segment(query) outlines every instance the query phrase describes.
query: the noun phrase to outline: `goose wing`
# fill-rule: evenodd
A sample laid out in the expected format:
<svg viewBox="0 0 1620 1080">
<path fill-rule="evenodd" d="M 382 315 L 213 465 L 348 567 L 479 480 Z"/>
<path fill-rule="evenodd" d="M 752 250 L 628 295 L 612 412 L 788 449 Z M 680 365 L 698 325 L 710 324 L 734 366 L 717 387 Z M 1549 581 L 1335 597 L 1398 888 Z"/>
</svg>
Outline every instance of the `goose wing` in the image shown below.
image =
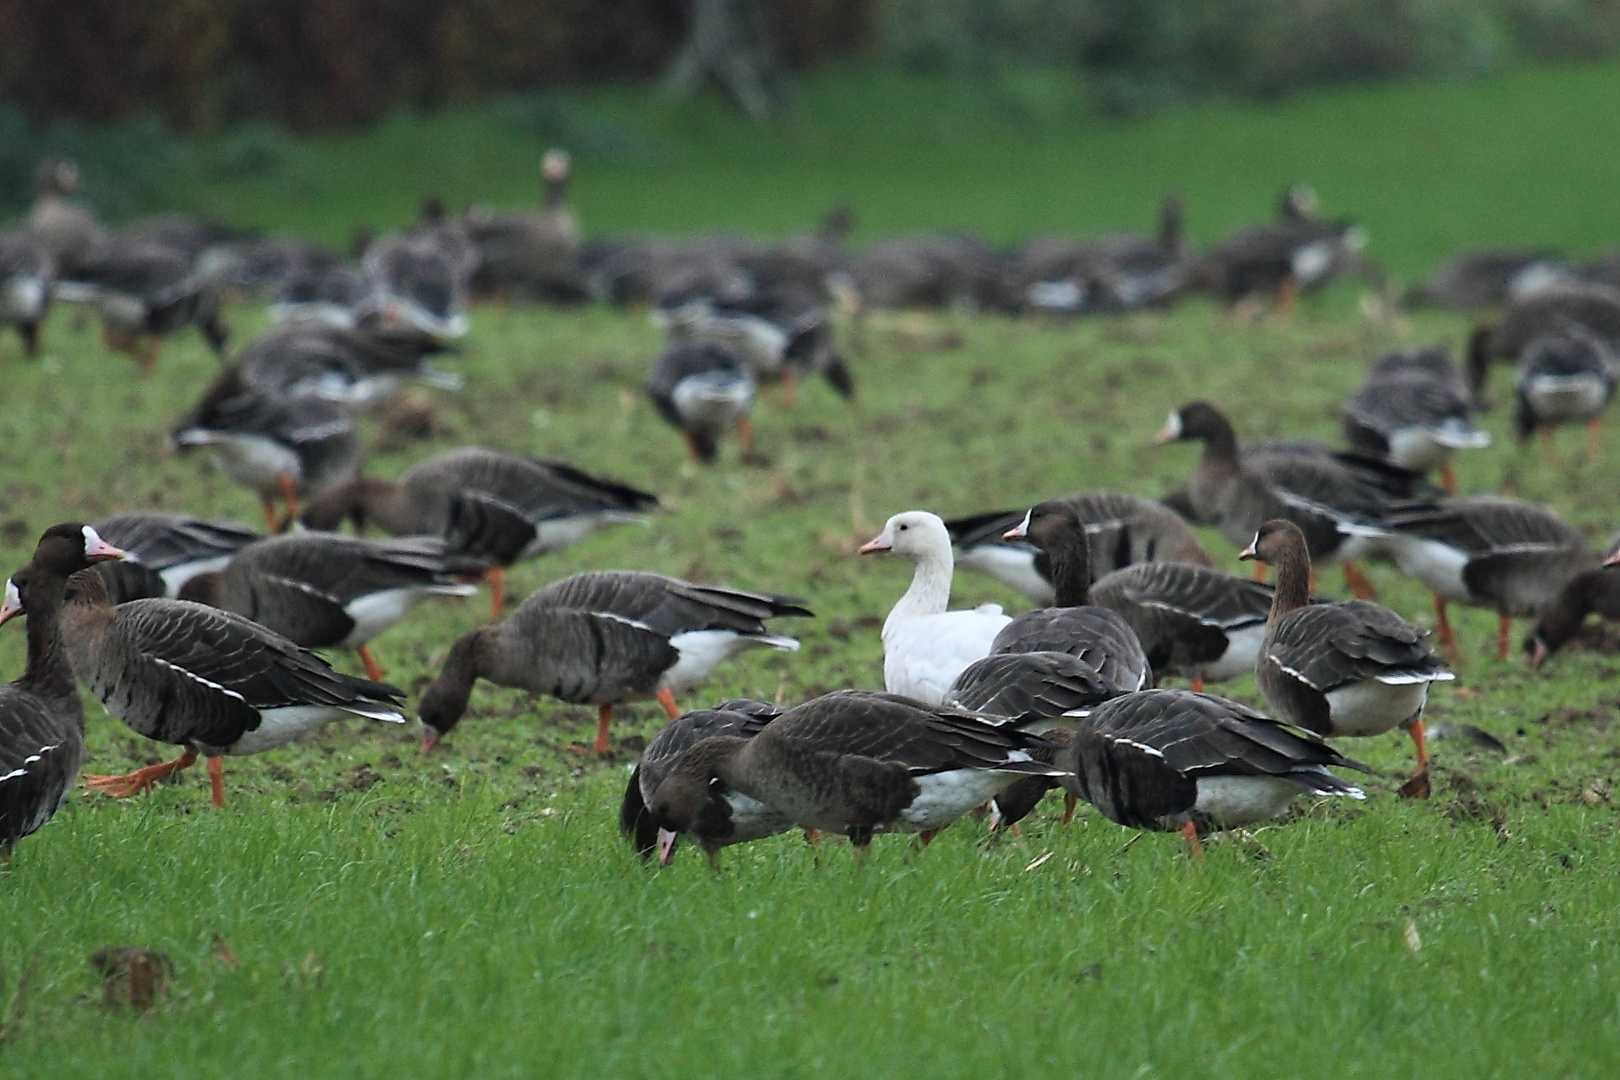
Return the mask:
<svg viewBox="0 0 1620 1080">
<path fill-rule="evenodd" d="M 1365 601 L 1353 600 L 1338 604 L 1314 605 L 1287 613 L 1275 623 L 1263 650 L 1288 673 L 1322 694 L 1352 682 L 1382 677 L 1439 676 L 1444 670 L 1426 645 L 1426 631 L 1408 623 L 1384 607 Z"/>
<path fill-rule="evenodd" d="M 1089 709 L 1115 693 L 1093 667 L 1067 652 L 1040 651 L 992 655 L 972 663 L 958 676 L 944 697 L 946 705 L 1020 722 L 1069 715 Z"/>
</svg>

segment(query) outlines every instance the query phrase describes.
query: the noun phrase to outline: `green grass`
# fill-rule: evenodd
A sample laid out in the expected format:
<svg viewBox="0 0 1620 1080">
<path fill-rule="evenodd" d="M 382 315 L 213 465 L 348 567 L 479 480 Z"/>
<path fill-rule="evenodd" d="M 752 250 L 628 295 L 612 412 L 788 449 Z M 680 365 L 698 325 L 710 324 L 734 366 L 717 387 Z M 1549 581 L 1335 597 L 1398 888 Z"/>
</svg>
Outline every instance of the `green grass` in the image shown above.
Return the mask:
<svg viewBox="0 0 1620 1080">
<path fill-rule="evenodd" d="M 1597 639 L 1532 673 L 1488 658 L 1495 616 L 1474 610 L 1456 616 L 1469 664 L 1433 697 L 1431 722 L 1483 727 L 1508 746 L 1504 756 L 1437 739 L 1434 799 L 1395 799 L 1411 748 L 1398 736 L 1342 744 L 1378 769 L 1365 804 L 1319 804 L 1190 864 L 1174 836 L 1132 834 L 1086 814 L 1064 829 L 1047 807 L 1013 840 L 963 822 L 921 853 L 885 837 L 864 869 L 836 842 L 819 859 L 792 835 L 726 853 L 719 877 L 687 851 L 668 872 L 642 867 L 615 833 L 615 807 L 633 751 L 662 724 L 656 706 L 626 708 L 615 759 L 603 764 L 569 749 L 593 730 L 593 711 L 480 686 L 467 720 L 426 760 L 408 730 L 338 724 L 310 743 L 227 764 L 228 808 L 212 812 L 201 772 L 133 801 L 79 796 L 0 873 L 0 1019 L 23 968 L 34 972 L 0 1049 L 6 1075 L 237 1076 L 1342 1076 L 1606 1076 L 1620 1067 L 1617 909 L 1615 659 Z M 668 506 L 649 529 L 623 528 L 512 572 L 515 593 L 587 567 L 639 567 L 808 596 L 819 618 L 780 625 L 805 641 L 798 655 L 754 654 L 725 668 L 688 707 L 742 693 L 793 702 L 840 686 L 881 686 L 879 623 L 909 577 L 906 565 L 852 555 L 891 512 L 920 506 L 955 514 L 1097 487 L 1160 495 L 1182 482 L 1195 452 L 1147 445 L 1167 409 L 1200 395 L 1228 405 L 1242 434 L 1336 438 L 1335 408 L 1372 356 L 1398 343 L 1462 342 L 1467 323 L 1444 314 L 1370 323 L 1349 290 L 1311 299 L 1293 316 L 1237 326 L 1211 306 L 1072 325 L 922 315 L 875 318 L 854 365 L 862 396 L 852 409 L 815 384 L 792 412 L 764 402 L 755 420 L 767 466 L 693 469 L 638 389 L 659 337 L 639 313 L 481 309 L 473 314 L 464 393 L 433 398 L 442 435 L 406 444 L 368 417 L 372 472 L 392 476 L 424 454 L 469 440 L 557 455 L 662 493 Z M 254 501 L 194 460 L 168 457 L 163 434 L 215 368 L 197 339 L 176 339 L 150 380 L 101 350 L 94 330 L 63 310 L 47 328 L 45 361 L 27 365 L 0 342 L 8 404 L 0 413 L 0 566 L 16 567 L 46 525 L 135 505 L 256 520 Z M 645 168 L 594 166 L 579 188 L 639 191 L 643 203 L 586 205 L 598 227 L 652 226 L 658 199 L 671 202 L 670 227 L 712 224 L 724 210 L 676 203 L 702 176 L 776 176 L 781 206 L 739 182 L 734 224 L 789 228 L 830 193 L 786 164 L 668 155 Z M 962 154 L 1023 146 L 1015 136 L 929 137 L 895 148 L 885 176 L 897 228 L 906 193 L 1004 235 L 1053 225 L 1062 207 L 1013 209 L 1035 165 L 981 173 Z M 1210 144 L 1240 145 L 1267 125 L 1333 115 L 1336 135 L 1421 100 L 1415 87 L 1297 101 L 1272 113 L 1210 109 L 1088 135 L 1119 149 L 1115 173 L 1098 156 L 1070 207 L 1150 204 L 1144 141 L 1201 117 Z M 1486 417 L 1498 444 L 1458 463 L 1466 492 L 1515 487 L 1605 541 L 1620 513 L 1612 476 L 1620 451 L 1558 469 L 1513 448 L 1505 409 Z M 173 994 L 149 1017 L 104 1010 L 87 955 L 111 943 L 163 948 L 175 959 Z M 424 609 L 375 645 L 395 682 L 419 692 L 453 637 L 485 621 L 482 599 Z M 1613 83 L 1616 72 L 1592 69 L 1430 91 L 1434 107 L 1525 117 L 1502 102 L 1512 87 Z M 119 771 L 169 750 L 135 738 L 90 702 L 90 771 Z M 1425 217 L 1363 176 L 1340 191 L 1322 175 L 1331 202 L 1389 205 L 1391 235 L 1426 229 Z M 1385 566 L 1372 568 L 1385 602 L 1410 619 L 1430 623 L 1428 596 Z M 388 175 L 384 146 L 426 137 L 404 126 L 353 145 L 353 171 Z M 295 227 L 361 204 L 353 192 L 333 209 L 265 201 L 262 216 Z M 962 574 L 955 603 L 1023 604 L 991 581 Z M 1256 183 L 1246 163 L 1210 154 L 1212 190 Z M 1561 158 L 1598 171 L 1591 128 L 1567 128 Z M 686 145 L 741 137 L 697 105 Z M 1538 177 L 1508 160 L 1484 190 L 1532 190 Z M 0 631 L 0 673 L 21 670 L 22 633 Z M 1562 202 L 1528 224 L 1503 205 L 1492 227 L 1548 229 Z M 881 174 L 854 150 L 819 173 Z M 242 340 L 262 326 L 260 313 L 231 312 Z M 1509 140 L 1553 140 L 1524 119 Z M 1209 534 L 1210 552 L 1236 570 L 1231 546 Z M 1258 214 L 1282 168 L 1244 206 Z M 1608 223 L 1581 234 L 1590 247 L 1616 232 Z M 239 958 L 229 967 L 214 954 L 218 934 Z M 1455 176 L 1457 203 L 1485 197 Z M 1253 701 L 1249 679 L 1222 689 Z M 379 182 L 377 215 L 397 193 Z"/>
</svg>

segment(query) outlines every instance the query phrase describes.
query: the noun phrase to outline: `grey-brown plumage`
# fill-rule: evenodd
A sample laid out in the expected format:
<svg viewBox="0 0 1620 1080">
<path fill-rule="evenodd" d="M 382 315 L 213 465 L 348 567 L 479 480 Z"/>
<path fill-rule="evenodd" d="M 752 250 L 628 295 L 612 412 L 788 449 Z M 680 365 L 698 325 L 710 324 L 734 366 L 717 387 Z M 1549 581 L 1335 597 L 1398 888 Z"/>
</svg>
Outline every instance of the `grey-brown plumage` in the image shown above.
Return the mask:
<svg viewBox="0 0 1620 1080">
<path fill-rule="evenodd" d="M 0 326 L 14 326 L 22 340 L 25 354 L 31 358 L 38 354 L 39 330 L 48 312 L 56 267 L 48 249 L 28 232 L 18 230 L 0 234 Z"/>
<path fill-rule="evenodd" d="M 237 360 L 241 381 L 254 391 L 298 397 L 311 396 L 355 407 L 368 406 L 394 395 L 407 379 L 417 379 L 450 389 L 460 386 L 459 376 L 434 368 L 426 358 L 445 351 L 445 347 L 423 335 L 362 330 L 309 322 L 293 322 L 270 330 L 243 349 Z"/>
<path fill-rule="evenodd" d="M 579 264 L 581 232 L 565 200 L 571 164 L 567 153 L 553 149 L 544 156 L 541 166 L 542 204 L 538 210 L 497 213 L 475 209 L 466 215 L 464 224 L 478 257 L 471 278 L 472 291 L 479 296 L 496 296 L 519 301 L 578 298 L 584 294 Z"/>
<path fill-rule="evenodd" d="M 600 711 L 597 749 L 605 752 L 613 705 L 658 698 L 672 717 L 679 715 L 671 696 L 698 686 L 720 663 L 741 650 L 758 647 L 797 650 L 797 640 L 769 632 L 764 620 L 780 616 L 813 614 L 797 598 L 696 584 L 656 574 L 631 571 L 600 571 L 571 575 L 532 594 L 505 621 L 470 632 L 454 644 L 437 678 L 424 693 L 418 708 L 427 749 L 461 720 L 477 678 L 578 704 L 598 705 Z"/>
<path fill-rule="evenodd" d="M 1274 593 L 1270 586 L 1212 568 L 1182 563 L 1144 563 L 1118 570 L 1092 584 L 1090 602 L 1116 612 L 1134 631 L 1156 678 L 1170 674 L 1216 682 L 1252 672 Z"/>
<path fill-rule="evenodd" d="M 1080 712 L 1118 693 L 1088 663 L 1066 651 L 1033 651 L 995 654 L 974 662 L 961 672 L 945 695 L 945 704 L 976 712 L 1005 718 L 1010 722 L 1024 724 L 1036 720 Z"/>
<path fill-rule="evenodd" d="M 1472 395 L 1463 374 L 1444 345 L 1425 348 L 1398 350 L 1385 354 L 1372 365 L 1360 386 L 1347 398 L 1340 410 L 1346 440 L 1352 448 L 1384 459 L 1402 468 L 1422 472 L 1448 464 L 1456 449 L 1488 446 L 1489 434 L 1474 428 Z"/>
<path fill-rule="evenodd" d="M 103 239 L 103 233 L 92 212 L 71 197 L 81 189 L 81 175 L 77 164 L 68 159 L 54 159 L 40 163 L 36 180 L 36 200 L 24 224 L 25 230 L 46 249 L 60 274 L 69 275 L 77 271 Z"/>
<path fill-rule="evenodd" d="M 1557 329 L 1537 337 L 1525 346 L 1515 367 L 1514 382 L 1517 405 L 1515 416 L 1516 431 L 1522 444 L 1534 433 L 1567 423 L 1594 422 L 1607 408 L 1620 382 L 1620 365 L 1610 344 L 1578 323 L 1566 321 Z"/>
<path fill-rule="evenodd" d="M 1286 190 L 1276 222 L 1240 229 L 1218 243 L 1192 266 L 1188 287 L 1206 292 L 1229 304 L 1253 297 L 1276 298 L 1286 301 L 1295 293 L 1313 290 L 1360 268 L 1360 255 L 1366 236 L 1353 222 L 1325 220 L 1315 216 L 1315 195 L 1302 185 Z"/>
<path fill-rule="evenodd" d="M 1582 571 L 1569 578 L 1543 610 L 1522 646 L 1533 667 L 1539 667 L 1546 659 L 1576 636 L 1587 616 L 1594 613 L 1606 620 L 1620 619 L 1620 567 L 1611 562 L 1601 567 Z"/>
<path fill-rule="evenodd" d="M 107 341 L 113 347 L 137 356 L 148 370 L 164 338 L 188 326 L 196 325 L 216 355 L 223 356 L 230 336 L 220 317 L 219 287 L 210 277 L 197 271 L 186 254 L 164 244 L 114 237 L 96 248 L 55 286 L 54 293 L 62 299 L 93 304 L 101 318 Z"/>
<path fill-rule="evenodd" d="M 736 296 L 678 294 L 661 300 L 658 317 L 673 342 L 719 342 L 732 348 L 746 362 L 757 380 L 794 382 L 811 374 L 822 374 L 840 396 L 851 397 L 854 391 L 852 377 L 836 347 L 830 315 L 815 293 L 791 282 L 753 289 Z"/>
<path fill-rule="evenodd" d="M 107 582 L 113 604 L 146 597 L 175 597 L 188 580 L 200 573 L 221 570 L 236 552 L 263 537 L 254 531 L 230 522 L 212 521 L 160 511 L 133 511 L 102 518 L 92 524 L 101 537 L 126 552 L 126 558 L 98 563 L 97 570 Z"/>
<path fill-rule="evenodd" d="M 1137 496 L 1111 492 L 1091 492 L 1055 499 L 1070 505 L 1085 524 L 1093 580 L 1122 567 L 1145 562 L 1167 561 L 1211 565 L 1211 560 L 1184 519 L 1166 506 Z M 988 512 L 945 522 L 957 551 L 955 566 L 991 575 L 1040 605 L 1053 601 L 1050 561 L 1039 549 L 1023 541 L 1006 539 L 1005 533 L 1022 520 L 1025 509 Z"/>
<path fill-rule="evenodd" d="M 433 228 L 378 239 L 365 252 L 363 263 L 371 288 L 370 296 L 355 309 L 361 324 L 386 329 L 407 328 L 440 341 L 464 336 L 468 327 L 466 312 L 468 280 L 475 258 L 470 244 L 450 243 Z M 464 237 L 452 234 L 460 242 Z"/>
<path fill-rule="evenodd" d="M 752 436 L 749 421 L 756 395 L 756 379 L 750 367 L 736 349 L 719 341 L 674 341 L 656 357 L 646 383 L 647 392 L 660 416 L 680 431 L 694 460 L 711 464 L 717 456 L 719 437 L 729 429 L 736 429 L 746 457 L 751 449 Z"/>
<path fill-rule="evenodd" d="M 1532 341 L 1569 323 L 1577 323 L 1612 347 L 1620 346 L 1620 289 L 1599 282 L 1567 282 L 1532 292 L 1508 304 L 1496 326 L 1482 325 L 1475 330 L 1470 340 L 1468 379 L 1476 401 L 1481 400 L 1491 364 L 1502 361 L 1516 362 Z"/>
<path fill-rule="evenodd" d="M 1014 298 L 1008 296 L 997 253 L 981 239 L 966 235 L 923 235 L 891 238 L 871 245 L 855 259 L 850 270 L 862 305 L 873 309 L 926 308 L 955 308 L 969 310 L 1010 310 L 1016 306 Z"/>
<path fill-rule="evenodd" d="M 791 708 L 751 739 L 722 736 L 707 739 L 690 749 L 648 803 L 648 811 L 660 829 L 683 832 L 706 804 L 709 785 L 714 779 L 781 812 L 802 826 L 846 833 L 857 846 L 866 846 L 875 832 L 914 831 L 931 834 L 984 802 L 1020 775 L 1052 775 L 1060 771 L 1031 759 L 1029 750 L 1044 743 L 1036 737 L 965 711 L 924 705 L 897 695 L 845 689 Z"/>
<path fill-rule="evenodd" d="M 1507 248 L 1464 251 L 1441 264 L 1424 281 L 1409 292 L 1405 299 L 1407 306 L 1427 306 L 1461 309 L 1481 309 L 1499 306 L 1562 272 L 1561 259 L 1551 252 Z"/>
<path fill-rule="evenodd" d="M 1184 249 L 1183 210 L 1180 198 L 1170 195 L 1161 200 L 1159 229 L 1156 237 L 1124 232 L 1088 238 L 1044 237 L 1026 243 L 1008 258 L 1004 271 L 1008 292 L 1027 310 L 1078 313 L 1126 311 L 1169 303 L 1185 285 L 1189 266 Z"/>
</svg>

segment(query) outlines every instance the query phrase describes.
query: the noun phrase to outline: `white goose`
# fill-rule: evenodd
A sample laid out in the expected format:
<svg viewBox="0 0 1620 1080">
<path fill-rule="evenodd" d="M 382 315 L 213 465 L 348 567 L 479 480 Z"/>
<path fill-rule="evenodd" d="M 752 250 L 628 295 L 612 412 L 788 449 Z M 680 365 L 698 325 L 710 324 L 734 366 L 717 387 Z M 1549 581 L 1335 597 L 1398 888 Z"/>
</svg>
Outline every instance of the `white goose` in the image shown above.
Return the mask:
<svg viewBox="0 0 1620 1080">
<path fill-rule="evenodd" d="M 911 511 L 891 516 L 880 535 L 859 548 L 861 554 L 889 551 L 915 562 L 913 582 L 885 619 L 883 630 L 885 689 L 891 693 L 900 694 L 937 706 L 964 668 L 988 655 L 998 632 L 1011 621 L 999 605 L 985 604 L 973 609 L 948 610 L 953 573 L 951 539 L 941 518 L 927 511 Z"/>
</svg>

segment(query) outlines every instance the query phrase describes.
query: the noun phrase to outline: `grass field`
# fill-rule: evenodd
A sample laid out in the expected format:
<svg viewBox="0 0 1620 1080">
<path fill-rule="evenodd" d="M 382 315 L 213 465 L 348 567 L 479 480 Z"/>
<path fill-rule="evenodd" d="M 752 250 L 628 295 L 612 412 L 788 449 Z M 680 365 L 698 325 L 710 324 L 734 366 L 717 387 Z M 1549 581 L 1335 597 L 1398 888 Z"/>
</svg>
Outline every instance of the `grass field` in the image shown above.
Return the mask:
<svg viewBox="0 0 1620 1080">
<path fill-rule="evenodd" d="M 1107 1077 L 1610 1076 L 1620 1067 L 1620 946 L 1611 925 L 1620 890 L 1612 794 L 1620 753 L 1614 659 L 1599 635 L 1535 673 L 1487 658 L 1495 616 L 1464 611 L 1457 626 L 1470 660 L 1430 706 L 1434 725 L 1474 724 L 1502 740 L 1506 755 L 1437 738 L 1432 800 L 1395 799 L 1411 750 L 1398 735 L 1342 745 L 1379 769 L 1364 804 L 1322 804 L 1189 863 L 1174 836 L 1136 835 L 1084 814 L 1066 829 L 1045 809 L 1013 840 L 966 821 L 922 851 L 882 838 L 864 869 L 837 843 L 816 861 L 794 836 L 727 852 L 718 877 L 689 852 L 662 873 L 640 865 L 615 833 L 625 764 L 663 721 L 657 707 L 626 708 L 612 762 L 576 754 L 594 713 L 480 685 L 467 720 L 426 760 L 408 731 L 342 724 L 303 746 L 227 763 L 228 807 L 211 812 L 200 772 L 134 801 L 78 797 L 0 874 L 0 1073 L 169 1077 L 1082 1075 Z M 861 398 L 849 409 L 818 384 L 789 412 L 766 401 L 755 419 L 767 465 L 694 470 L 638 389 L 659 337 L 639 313 L 479 309 L 467 344 L 465 393 L 434 398 L 440 435 L 411 443 L 369 419 L 370 472 L 391 476 L 428 452 L 471 440 L 558 455 L 666 496 L 652 528 L 611 531 L 510 575 L 517 594 L 582 568 L 638 567 L 808 596 L 819 618 L 781 625 L 804 639 L 798 655 L 755 654 L 724 668 L 692 706 L 742 693 L 793 702 L 837 687 L 882 685 L 879 626 L 910 568 L 852 555 L 892 511 L 968 512 L 1093 487 L 1162 495 L 1186 477 L 1194 450 L 1148 447 L 1167 409 L 1200 395 L 1228 406 L 1242 434 L 1337 438 L 1335 408 L 1372 356 L 1398 343 L 1462 342 L 1467 322 L 1444 314 L 1371 322 L 1344 289 L 1248 326 L 1198 302 L 1169 314 L 1061 325 L 916 314 L 875 319 L 853 363 Z M 672 130 L 657 158 L 581 168 L 582 215 L 596 228 L 796 227 L 831 197 L 855 197 L 873 231 L 956 222 L 1003 234 L 1144 220 L 1163 186 L 1187 190 L 1201 234 L 1265 210 L 1278 183 L 1303 175 L 1373 223 L 1374 251 L 1416 269 L 1464 239 L 1536 238 L 1594 250 L 1620 235 L 1619 208 L 1598 198 L 1610 117 L 1589 114 L 1620 68 L 1531 74 L 1477 86 L 1401 87 L 1302 100 L 1273 110 L 1196 109 L 1132 127 L 1025 136 L 938 132 L 857 115 L 851 91 L 811 86 L 803 108 L 826 125 L 768 137 L 751 157 L 736 127 L 705 108 L 595 106 Z M 0 342 L 8 408 L 0 411 L 0 566 L 16 567 L 48 523 L 146 505 L 256 521 L 255 502 L 196 461 L 169 457 L 163 435 L 215 369 L 198 340 L 179 338 L 146 381 L 66 310 L 47 328 L 45 361 L 27 365 Z M 330 231 L 369 208 L 380 225 L 405 216 L 416 190 L 402 162 L 436 133 L 483 130 L 444 120 L 327 147 L 358 180 L 317 198 L 225 190 L 218 205 L 240 218 Z M 1498 443 L 1458 463 L 1465 492 L 1501 490 L 1551 504 L 1602 543 L 1620 522 L 1613 438 L 1602 462 L 1555 468 L 1515 449 L 1504 409 L 1485 418 Z M 1495 154 L 1466 138 L 1399 190 L 1347 134 L 1446 113 L 1516 148 Z M 105 1010 L 86 956 L 118 942 L 167 950 L 176 964 L 172 995 L 147 1017 Z M 393 680 L 419 692 L 450 641 L 486 618 L 483 600 L 423 610 L 375 645 Z M 91 771 L 119 770 L 165 750 L 135 738 L 90 703 Z M 536 147 L 524 145 L 500 180 L 469 170 L 452 196 L 517 200 Z M 1375 566 L 1384 601 L 1413 621 L 1432 621 L 1423 590 Z M 1022 602 L 987 580 L 962 574 L 955 603 Z M 0 672 L 20 671 L 23 634 L 0 631 Z M 263 326 L 260 312 L 231 312 L 242 341 Z M 1549 158 L 1570 198 L 1547 198 Z M 1234 569 L 1231 546 L 1209 535 L 1209 550 Z M 1199 217 L 1200 190 L 1229 218 Z M 1031 191 L 1067 177 L 1050 205 Z M 867 131 L 848 149 L 826 131 Z M 1062 144 L 1047 165 L 1031 145 Z M 1252 701 L 1249 679 L 1224 689 Z"/>
</svg>

